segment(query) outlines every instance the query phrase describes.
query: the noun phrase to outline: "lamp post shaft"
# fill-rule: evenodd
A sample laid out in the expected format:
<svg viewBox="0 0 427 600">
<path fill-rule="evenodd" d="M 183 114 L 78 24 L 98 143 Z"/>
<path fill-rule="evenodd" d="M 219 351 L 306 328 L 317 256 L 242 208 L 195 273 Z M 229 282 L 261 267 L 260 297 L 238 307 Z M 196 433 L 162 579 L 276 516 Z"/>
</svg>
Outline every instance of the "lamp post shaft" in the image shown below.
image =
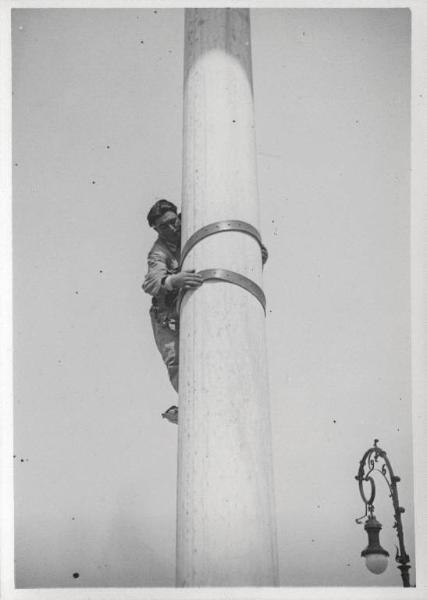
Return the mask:
<svg viewBox="0 0 427 600">
<path fill-rule="evenodd" d="M 403 587 L 410 587 L 410 583 L 409 572 L 410 566 L 406 564 L 403 564 L 398 566 L 401 572 L 401 575 L 403 583 Z"/>
</svg>

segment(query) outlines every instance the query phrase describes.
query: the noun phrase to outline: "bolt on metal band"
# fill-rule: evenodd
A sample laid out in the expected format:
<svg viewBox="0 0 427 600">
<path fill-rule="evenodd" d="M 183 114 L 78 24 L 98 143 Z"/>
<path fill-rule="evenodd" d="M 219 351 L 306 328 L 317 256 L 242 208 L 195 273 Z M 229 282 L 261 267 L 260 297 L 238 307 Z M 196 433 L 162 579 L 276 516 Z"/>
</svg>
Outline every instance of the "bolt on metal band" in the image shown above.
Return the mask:
<svg viewBox="0 0 427 600">
<path fill-rule="evenodd" d="M 266 310 L 266 299 L 263 290 L 252 280 L 236 272 L 224 269 L 206 269 L 197 272 L 201 276 L 203 281 L 210 280 L 217 280 L 231 283 L 237 285 L 250 292 L 261 304 L 265 314 Z M 178 312 L 179 312 L 183 296 L 184 296 L 187 290 L 181 290 L 178 298 L 177 305 Z"/>
<path fill-rule="evenodd" d="M 209 224 L 201 228 L 191 235 L 189 239 L 186 242 L 181 252 L 181 267 L 188 254 L 198 242 L 211 235 L 226 231 L 237 231 L 245 233 L 254 237 L 262 249 L 262 240 L 259 231 L 252 225 L 246 222 L 238 220 L 226 220 L 224 221 L 220 221 Z"/>
</svg>

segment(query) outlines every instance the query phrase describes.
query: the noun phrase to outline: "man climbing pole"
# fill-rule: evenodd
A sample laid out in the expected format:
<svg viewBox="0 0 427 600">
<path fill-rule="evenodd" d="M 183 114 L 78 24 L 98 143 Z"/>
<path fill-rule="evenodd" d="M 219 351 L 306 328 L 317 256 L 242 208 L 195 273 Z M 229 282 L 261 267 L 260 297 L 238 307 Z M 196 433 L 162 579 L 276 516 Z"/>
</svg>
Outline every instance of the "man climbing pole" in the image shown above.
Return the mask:
<svg viewBox="0 0 427 600">
<path fill-rule="evenodd" d="M 143 282 L 142 287 L 145 292 L 153 296 L 150 311 L 150 316 L 156 344 L 166 366 L 172 386 L 178 393 L 179 351 L 179 316 L 177 312 L 177 301 L 179 290 L 199 287 L 202 283 L 201 277 L 192 270 L 180 271 L 181 227 L 180 216 L 175 205 L 167 200 L 163 199 L 156 202 L 149 211 L 147 218 L 149 224 L 159 235 L 148 255 L 148 271 Z M 172 422 L 177 424 L 178 412 L 176 406 L 171 406 L 162 416 Z"/>
<path fill-rule="evenodd" d="M 203 284 L 203 278 L 193 270 L 180 270 L 181 236 L 181 220 L 176 206 L 172 203 L 165 199 L 161 199 L 152 206 L 147 216 L 148 224 L 159 234 L 148 255 L 148 270 L 142 285 L 143 290 L 153 296 L 150 311 L 150 315 L 155 341 L 158 349 L 167 368 L 170 381 L 176 392 L 178 392 L 179 358 L 179 316 L 177 308 L 178 295 L 180 290 L 193 289 Z M 174 404 L 161 416 L 173 423 L 178 423 L 178 408 Z M 267 249 L 262 245 L 262 264 L 264 265 L 268 257 Z"/>
</svg>

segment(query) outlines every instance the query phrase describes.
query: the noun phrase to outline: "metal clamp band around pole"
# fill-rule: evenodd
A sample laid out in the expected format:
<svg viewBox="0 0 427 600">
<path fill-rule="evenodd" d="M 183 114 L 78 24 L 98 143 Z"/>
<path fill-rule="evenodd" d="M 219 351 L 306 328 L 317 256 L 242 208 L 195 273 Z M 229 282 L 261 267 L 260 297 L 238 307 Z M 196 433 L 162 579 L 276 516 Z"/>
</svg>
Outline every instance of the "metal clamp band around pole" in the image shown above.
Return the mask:
<svg viewBox="0 0 427 600">
<path fill-rule="evenodd" d="M 259 231 L 252 225 L 246 222 L 238 220 L 223 220 L 225 221 L 220 221 L 209 224 L 201 228 L 191 235 L 184 245 L 184 246 L 181 252 L 181 267 L 188 254 L 196 244 L 208 236 L 225 231 L 239 231 L 250 235 L 256 239 L 262 249 L 262 240 Z"/>
<path fill-rule="evenodd" d="M 215 268 L 213 269 L 206 269 L 197 272 L 202 277 L 203 281 L 210 280 L 217 280 L 232 283 L 241 287 L 250 292 L 261 304 L 264 310 L 264 314 L 266 311 L 266 299 L 263 290 L 252 280 L 236 272 L 224 269 Z M 177 304 L 178 314 L 181 306 L 182 299 L 187 290 L 182 290 L 179 295 Z"/>
</svg>

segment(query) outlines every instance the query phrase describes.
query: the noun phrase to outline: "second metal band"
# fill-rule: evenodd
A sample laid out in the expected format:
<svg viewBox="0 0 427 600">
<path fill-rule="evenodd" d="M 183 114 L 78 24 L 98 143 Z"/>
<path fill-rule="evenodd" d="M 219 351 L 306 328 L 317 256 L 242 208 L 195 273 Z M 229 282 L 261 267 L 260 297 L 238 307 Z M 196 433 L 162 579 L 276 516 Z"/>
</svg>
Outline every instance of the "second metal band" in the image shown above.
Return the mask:
<svg viewBox="0 0 427 600">
<path fill-rule="evenodd" d="M 254 282 L 250 279 L 236 272 L 224 269 L 206 269 L 197 272 L 202 277 L 203 281 L 210 280 L 217 280 L 231 283 L 237 285 L 250 292 L 261 304 L 265 314 L 266 310 L 266 299 L 263 290 Z M 178 312 L 179 312 L 183 296 L 189 290 L 182 290 L 179 295 L 177 304 Z"/>
</svg>

